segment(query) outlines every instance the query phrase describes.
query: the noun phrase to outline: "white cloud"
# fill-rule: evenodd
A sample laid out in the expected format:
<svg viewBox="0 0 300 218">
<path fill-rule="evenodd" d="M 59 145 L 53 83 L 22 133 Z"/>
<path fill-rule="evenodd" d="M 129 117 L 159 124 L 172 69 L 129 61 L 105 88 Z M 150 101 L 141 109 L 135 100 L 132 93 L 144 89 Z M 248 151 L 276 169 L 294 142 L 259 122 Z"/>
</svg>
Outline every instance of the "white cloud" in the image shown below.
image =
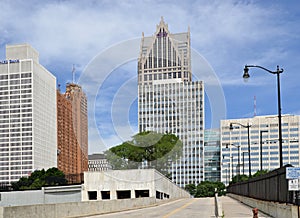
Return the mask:
<svg viewBox="0 0 300 218">
<path fill-rule="evenodd" d="M 191 46 L 205 57 L 214 70 L 224 89 L 236 87 L 235 95 L 226 98 L 229 113 L 233 111 L 231 107 L 245 89 L 241 76 L 245 64 L 258 64 L 274 70 L 277 64 L 286 69 L 283 85 L 285 95 L 298 99 L 300 95 L 287 87 L 297 87 L 300 76 L 297 71 L 300 67 L 299 55 L 300 27 L 299 16 L 297 10 L 299 3 L 295 0 L 289 2 L 289 4 L 279 1 L 237 1 L 233 0 L 225 1 L 160 1 L 128 1 L 40 1 L 36 0 L 26 1 L 16 1 L 2 0 L 0 18 L 1 23 L 0 30 L 0 59 L 4 59 L 4 45 L 25 42 L 32 44 L 39 52 L 41 63 L 51 70 L 58 77 L 58 81 L 66 81 L 71 79 L 71 65 L 76 63 L 77 79 L 98 54 L 104 53 L 119 42 L 141 36 L 142 31 L 148 36 L 153 34 L 162 15 L 169 26 L 169 30 L 174 33 L 187 31 L 189 25 L 191 29 Z M 95 66 L 94 73 L 89 77 L 78 79 L 84 84 L 83 89 L 88 91 L 89 100 L 94 99 L 103 80 L 102 75 L 106 74 L 108 69 L 114 69 L 114 63 L 123 64 L 119 62 L 126 52 L 132 52 L 130 47 L 109 54 L 114 60 L 102 59 L 106 66 Z M 262 73 L 253 73 L 253 77 L 247 87 L 257 87 L 274 85 L 274 81 Z M 99 109 L 111 104 L 112 100 L 103 94 L 103 102 L 93 102 L 89 104 L 90 113 L 95 114 L 94 105 Z M 131 73 L 119 78 L 125 81 L 136 73 L 136 65 L 128 64 L 126 70 Z M 297 111 L 298 104 L 293 100 L 289 101 L 293 111 Z M 241 116 L 251 109 L 242 108 L 240 114 L 235 114 L 230 116 Z M 112 84 L 111 91 L 118 85 L 118 79 Z M 97 142 L 90 142 L 92 148 L 97 147 Z M 216 81 L 206 77 L 207 84 Z M 119 124 L 121 130 L 125 126 L 123 122 Z M 111 136 L 111 143 L 116 139 Z M 266 94 L 260 92 L 261 98 Z M 89 131 L 95 133 L 94 127 Z M 105 91 L 109 91 L 110 87 L 106 87 Z M 267 111 L 269 105 L 265 105 Z M 94 118 L 90 123 L 95 122 Z M 102 125 L 106 125 L 105 121 Z"/>
</svg>

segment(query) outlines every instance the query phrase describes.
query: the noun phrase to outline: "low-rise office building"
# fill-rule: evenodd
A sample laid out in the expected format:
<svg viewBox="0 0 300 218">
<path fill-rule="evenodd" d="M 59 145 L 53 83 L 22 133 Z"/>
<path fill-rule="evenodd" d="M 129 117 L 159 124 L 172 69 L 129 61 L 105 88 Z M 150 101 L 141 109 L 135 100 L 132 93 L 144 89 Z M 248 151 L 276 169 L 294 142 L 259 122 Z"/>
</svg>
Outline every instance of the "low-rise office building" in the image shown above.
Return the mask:
<svg viewBox="0 0 300 218">
<path fill-rule="evenodd" d="M 272 170 L 280 167 L 279 155 L 279 140 L 278 115 L 270 115 L 268 116 L 256 116 L 252 118 L 221 120 L 221 156 L 222 160 L 221 171 L 221 181 L 228 184 L 232 177 L 238 174 L 244 174 L 249 175 L 249 165 L 251 168 L 251 173 L 252 175 L 259 170 Z M 283 165 L 290 164 L 299 167 L 300 165 L 300 157 L 299 152 L 300 148 L 299 144 L 300 124 L 300 116 L 294 115 L 282 115 L 282 137 L 283 141 L 282 146 Z M 249 156 L 248 150 L 250 150 L 250 154 Z"/>
</svg>

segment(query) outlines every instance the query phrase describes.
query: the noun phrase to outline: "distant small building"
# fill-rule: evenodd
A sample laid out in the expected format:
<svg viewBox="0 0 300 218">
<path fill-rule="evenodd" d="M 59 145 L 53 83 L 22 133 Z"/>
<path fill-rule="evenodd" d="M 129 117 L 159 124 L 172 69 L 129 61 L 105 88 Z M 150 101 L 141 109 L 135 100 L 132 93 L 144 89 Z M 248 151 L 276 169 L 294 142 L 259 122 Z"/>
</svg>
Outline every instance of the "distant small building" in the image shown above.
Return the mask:
<svg viewBox="0 0 300 218">
<path fill-rule="evenodd" d="M 100 153 L 96 154 L 93 154 L 88 156 L 88 171 L 104 171 L 111 170 L 112 168 L 110 164 L 108 162 L 104 154 Z"/>
</svg>

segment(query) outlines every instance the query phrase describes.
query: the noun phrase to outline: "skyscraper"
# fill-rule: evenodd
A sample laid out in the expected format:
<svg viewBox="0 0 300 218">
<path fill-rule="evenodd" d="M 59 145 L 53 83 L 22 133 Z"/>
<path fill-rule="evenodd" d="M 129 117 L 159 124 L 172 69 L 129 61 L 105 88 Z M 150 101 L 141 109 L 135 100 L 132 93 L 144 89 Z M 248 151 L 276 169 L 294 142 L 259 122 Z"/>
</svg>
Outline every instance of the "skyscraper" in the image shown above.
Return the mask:
<svg viewBox="0 0 300 218">
<path fill-rule="evenodd" d="M 66 92 L 63 94 L 58 91 L 57 94 L 57 125 L 58 133 L 57 137 L 58 141 L 58 168 L 63 171 L 66 175 L 73 176 L 68 178 L 69 180 L 73 180 L 73 182 L 81 182 L 81 175 L 84 171 L 88 171 L 88 141 L 87 106 L 87 99 L 85 94 L 82 89 L 79 85 L 73 83 L 69 83 L 66 87 Z"/>
<path fill-rule="evenodd" d="M 171 169 L 172 181 L 181 186 L 192 183 L 197 184 L 204 180 L 203 166 L 204 114 L 204 86 L 202 81 L 192 81 L 191 64 L 190 39 L 190 31 L 183 33 L 171 34 L 168 29 L 168 26 L 162 18 L 160 22 L 157 26 L 155 34 L 149 37 L 142 36 L 140 54 L 138 61 L 138 119 L 139 131 L 153 131 L 161 133 L 172 133 L 178 136 L 183 142 L 183 154 L 180 160 L 173 164 Z"/>
<path fill-rule="evenodd" d="M 10 45 L 6 46 L 6 60 L 0 62 L 0 183 L 5 184 L 10 184 L 11 182 L 19 180 L 20 177 L 26 176 L 36 169 L 48 168 L 57 166 L 57 139 L 56 116 L 56 78 L 39 63 L 39 53 L 27 44 L 21 44 L 19 45 Z"/>
</svg>

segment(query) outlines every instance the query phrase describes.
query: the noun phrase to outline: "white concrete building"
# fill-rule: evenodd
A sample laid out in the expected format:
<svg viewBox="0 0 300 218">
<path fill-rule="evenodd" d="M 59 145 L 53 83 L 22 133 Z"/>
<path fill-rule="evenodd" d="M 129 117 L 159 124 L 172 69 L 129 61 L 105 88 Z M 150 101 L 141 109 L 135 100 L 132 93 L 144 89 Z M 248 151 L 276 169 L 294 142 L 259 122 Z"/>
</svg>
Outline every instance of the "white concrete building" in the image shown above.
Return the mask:
<svg viewBox="0 0 300 218">
<path fill-rule="evenodd" d="M 149 37 L 142 37 L 141 43 L 140 56 L 138 60 L 138 119 L 139 131 L 153 131 L 161 133 L 172 133 L 179 137 L 183 143 L 183 154 L 180 160 L 172 164 L 172 168 L 170 171 L 172 174 L 172 181 L 181 186 L 192 183 L 197 184 L 204 180 L 203 166 L 204 164 L 203 158 L 204 122 L 204 85 L 202 81 L 192 81 L 190 45 L 190 32 L 173 34 L 169 32 L 167 24 L 162 19 L 157 26 L 155 34 Z"/>
<path fill-rule="evenodd" d="M 262 168 L 264 170 L 272 170 L 278 168 L 280 164 L 279 159 L 279 145 L 278 122 L 278 115 L 271 115 L 269 116 L 257 116 L 252 118 L 225 120 L 221 120 L 221 157 L 222 161 L 221 170 L 221 181 L 228 184 L 232 177 L 238 174 L 244 174 L 249 175 L 248 143 L 248 128 L 240 125 L 249 126 L 250 152 L 251 173 L 253 174 Z M 299 167 L 300 165 L 300 157 L 299 152 L 300 148 L 299 144 L 300 124 L 300 116 L 294 115 L 283 115 L 282 117 L 283 159 L 283 165 L 290 164 Z M 234 129 L 230 130 L 230 122 L 233 128 Z M 238 164 L 240 161 L 240 167 Z"/>
<path fill-rule="evenodd" d="M 84 172 L 84 184 L 82 196 L 82 201 L 93 200 L 104 200 L 127 199 L 131 199 L 145 197 L 153 197 L 157 199 L 166 199 L 189 198 L 190 194 L 173 183 L 170 180 L 154 169 L 135 169 L 131 170 L 116 170 L 97 172 Z"/>
<path fill-rule="evenodd" d="M 56 78 L 39 63 L 39 56 L 37 51 L 27 44 L 11 45 L 6 46 L 6 60 L 0 62 L 0 184 L 9 184 L 14 181 L 16 181 L 21 177 L 30 174 L 33 170 L 53 167 L 57 167 L 57 135 L 56 112 Z"/>
</svg>

